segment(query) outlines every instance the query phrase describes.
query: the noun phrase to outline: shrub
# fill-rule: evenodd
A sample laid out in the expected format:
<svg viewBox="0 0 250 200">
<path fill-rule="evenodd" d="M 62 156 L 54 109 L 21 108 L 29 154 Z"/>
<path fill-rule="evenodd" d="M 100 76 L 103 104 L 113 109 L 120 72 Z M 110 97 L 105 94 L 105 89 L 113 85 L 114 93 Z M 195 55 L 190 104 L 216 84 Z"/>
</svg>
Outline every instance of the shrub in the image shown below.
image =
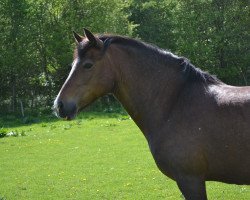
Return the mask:
<svg viewBox="0 0 250 200">
<path fill-rule="evenodd" d="M 1 128 L 0 131 L 0 138 L 1 138 L 5 137 L 7 133 L 7 129 Z M 0 199 L 1 200 L 1 196 Z"/>
</svg>

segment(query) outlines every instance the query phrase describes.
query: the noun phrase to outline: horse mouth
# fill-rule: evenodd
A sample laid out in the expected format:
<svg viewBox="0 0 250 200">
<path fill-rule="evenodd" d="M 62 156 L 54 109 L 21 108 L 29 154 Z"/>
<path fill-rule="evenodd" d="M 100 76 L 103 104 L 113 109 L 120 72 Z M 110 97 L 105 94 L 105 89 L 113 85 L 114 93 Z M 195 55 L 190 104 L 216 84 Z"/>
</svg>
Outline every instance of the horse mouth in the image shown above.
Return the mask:
<svg viewBox="0 0 250 200">
<path fill-rule="evenodd" d="M 71 114 L 68 113 L 66 114 L 59 111 L 56 111 L 54 112 L 57 117 L 60 118 L 61 118 L 68 121 L 72 120 L 76 117 L 77 113 L 78 112 L 70 113 Z"/>
<path fill-rule="evenodd" d="M 84 104 L 84 106 L 80 106 L 82 107 L 76 109 L 75 112 L 71 113 L 71 114 L 64 117 L 62 118 L 68 121 L 75 119 L 78 114 L 78 113 L 82 112 L 85 108 L 89 106 L 89 104 Z"/>
<path fill-rule="evenodd" d="M 74 113 L 70 115 L 68 115 L 62 118 L 65 119 L 67 121 L 71 121 L 72 120 L 76 117 L 77 113 L 76 111 L 75 113 Z"/>
<path fill-rule="evenodd" d="M 75 104 L 71 104 L 67 106 L 60 106 L 56 104 L 52 107 L 53 113 L 59 118 L 61 118 L 68 121 L 75 119 L 78 113 L 85 109 L 87 106 L 88 108 L 89 103 L 85 103 L 81 105 L 80 106 Z"/>
<path fill-rule="evenodd" d="M 63 118 L 65 120 L 69 121 L 74 119 L 75 118 L 76 118 L 78 111 L 78 110 L 75 106 L 75 108 L 71 110 L 66 112 L 61 112 L 61 114 L 59 110 L 59 117 Z"/>
<path fill-rule="evenodd" d="M 77 105 L 71 105 L 73 106 L 63 107 L 57 106 L 53 106 L 53 113 L 59 118 L 61 118 L 68 121 L 71 120 L 73 120 L 76 116 L 78 112 L 78 110 L 76 106 Z"/>
</svg>

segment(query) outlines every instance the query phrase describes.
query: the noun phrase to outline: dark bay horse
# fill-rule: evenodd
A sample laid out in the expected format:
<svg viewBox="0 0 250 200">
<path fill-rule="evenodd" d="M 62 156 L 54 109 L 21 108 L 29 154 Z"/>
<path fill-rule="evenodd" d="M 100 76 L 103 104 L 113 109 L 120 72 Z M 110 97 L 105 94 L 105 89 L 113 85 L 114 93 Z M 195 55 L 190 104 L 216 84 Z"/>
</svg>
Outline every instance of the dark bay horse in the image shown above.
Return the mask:
<svg viewBox="0 0 250 200">
<path fill-rule="evenodd" d="M 150 150 L 159 169 L 167 176 L 176 181 L 179 188 L 187 200 L 202 200 L 207 199 L 205 182 L 210 180 L 237 184 L 250 184 L 250 87 L 236 87 L 227 85 L 211 75 L 196 68 L 186 59 L 143 42 L 125 37 L 108 35 L 96 36 L 84 28 L 85 38 L 73 32 L 77 45 L 71 71 L 60 91 L 54 103 L 55 110 L 60 117 L 70 120 L 76 116 L 77 112 L 101 96 L 111 92 L 121 103 L 128 112 L 145 136 L 148 142 Z"/>
</svg>

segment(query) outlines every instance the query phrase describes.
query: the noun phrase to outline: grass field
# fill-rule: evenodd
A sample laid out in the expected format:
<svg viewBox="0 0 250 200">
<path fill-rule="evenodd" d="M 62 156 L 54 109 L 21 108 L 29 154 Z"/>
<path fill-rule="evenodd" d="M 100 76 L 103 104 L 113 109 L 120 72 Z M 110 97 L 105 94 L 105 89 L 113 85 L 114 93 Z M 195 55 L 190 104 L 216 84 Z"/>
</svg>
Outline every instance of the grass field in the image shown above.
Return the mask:
<svg viewBox="0 0 250 200">
<path fill-rule="evenodd" d="M 31 125 L 25 125 L 17 121 L 9 120 L 0 120 L 0 127 L 6 127 L 8 132 L 13 132 L 24 136 L 0 138 L 0 200 L 14 200 L 79 199 L 125 199 L 129 200 L 148 199 L 182 199 L 179 191 L 174 181 L 169 179 L 159 172 L 149 151 L 146 141 L 134 123 L 128 116 L 119 114 L 110 114 L 84 113 L 75 120 L 70 122 L 58 120 L 53 118 L 47 118 Z M 213 182 L 207 182 L 208 197 L 211 199 L 222 200 L 241 199 L 250 200 L 250 186 L 242 186 L 230 185 Z"/>
</svg>

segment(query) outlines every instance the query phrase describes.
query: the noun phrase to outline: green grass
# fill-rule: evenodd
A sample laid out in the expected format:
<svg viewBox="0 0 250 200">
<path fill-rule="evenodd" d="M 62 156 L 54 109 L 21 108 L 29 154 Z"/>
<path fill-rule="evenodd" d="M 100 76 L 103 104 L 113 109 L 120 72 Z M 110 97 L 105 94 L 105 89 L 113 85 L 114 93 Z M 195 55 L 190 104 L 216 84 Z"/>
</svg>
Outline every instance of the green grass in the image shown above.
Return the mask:
<svg viewBox="0 0 250 200">
<path fill-rule="evenodd" d="M 25 133 L 24 136 L 0 138 L 0 200 L 14 200 L 79 199 L 125 199 L 129 200 L 134 199 L 182 199 L 179 191 L 174 181 L 169 179 L 159 172 L 149 151 L 145 138 L 133 122 L 129 117 L 117 114 L 95 114 L 85 113 L 73 121 L 69 122 L 48 118 L 37 123 L 29 125 L 24 125 L 21 121 L 5 120 L 0 120 L 0 127 L 4 126 L 7 131 L 13 131 Z M 239 186 L 213 182 L 208 182 L 207 185 L 209 199 L 250 199 L 250 186 Z"/>
</svg>

